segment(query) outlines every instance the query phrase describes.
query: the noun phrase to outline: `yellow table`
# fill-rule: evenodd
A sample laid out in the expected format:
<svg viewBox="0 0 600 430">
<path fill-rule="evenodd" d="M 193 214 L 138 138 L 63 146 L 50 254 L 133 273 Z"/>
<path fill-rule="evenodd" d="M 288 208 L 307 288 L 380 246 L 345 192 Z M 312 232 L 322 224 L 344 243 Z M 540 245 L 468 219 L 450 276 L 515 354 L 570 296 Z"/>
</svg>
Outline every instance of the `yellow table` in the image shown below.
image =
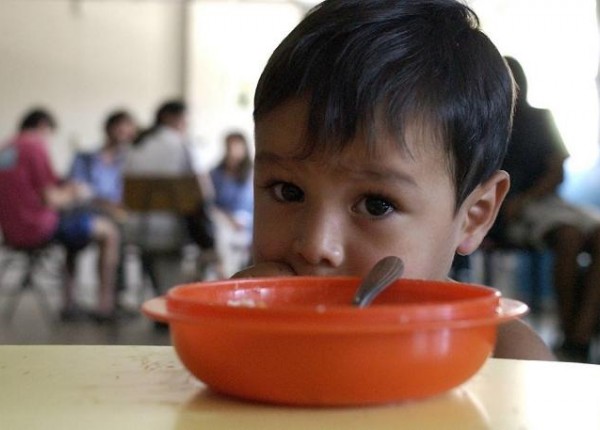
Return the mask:
<svg viewBox="0 0 600 430">
<path fill-rule="evenodd" d="M 600 429 L 600 366 L 566 363 L 491 359 L 470 381 L 446 394 L 431 399 L 394 405 L 346 409 L 287 408 L 240 401 L 215 394 L 194 379 L 183 369 L 171 347 L 109 346 L 0 346 L 0 430 L 71 429 L 145 430 L 158 429 L 259 429 L 263 430 L 324 429 L 456 429 L 460 430 L 479 429 L 523 430 L 528 429 Z"/>
</svg>

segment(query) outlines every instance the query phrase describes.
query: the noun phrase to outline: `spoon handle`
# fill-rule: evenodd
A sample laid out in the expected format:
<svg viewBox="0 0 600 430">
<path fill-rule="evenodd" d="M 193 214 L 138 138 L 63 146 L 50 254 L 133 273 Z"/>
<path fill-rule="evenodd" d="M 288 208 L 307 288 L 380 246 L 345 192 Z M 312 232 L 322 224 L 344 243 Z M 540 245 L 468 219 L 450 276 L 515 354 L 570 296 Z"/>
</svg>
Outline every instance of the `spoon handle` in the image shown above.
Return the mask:
<svg viewBox="0 0 600 430">
<path fill-rule="evenodd" d="M 400 277 L 404 270 L 404 265 L 402 260 L 395 256 L 388 256 L 378 261 L 365 277 L 361 283 L 353 299 L 352 305 L 359 307 L 364 307 L 370 304 L 379 293 L 389 285 Z"/>
</svg>

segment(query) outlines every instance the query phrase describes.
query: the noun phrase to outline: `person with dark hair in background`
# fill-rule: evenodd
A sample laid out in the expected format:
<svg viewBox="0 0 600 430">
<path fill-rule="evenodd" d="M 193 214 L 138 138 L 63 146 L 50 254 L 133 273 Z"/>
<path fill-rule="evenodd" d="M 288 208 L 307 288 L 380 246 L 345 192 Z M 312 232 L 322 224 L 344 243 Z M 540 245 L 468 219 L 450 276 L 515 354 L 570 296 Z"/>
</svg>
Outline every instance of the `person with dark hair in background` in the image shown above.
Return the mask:
<svg viewBox="0 0 600 430">
<path fill-rule="evenodd" d="M 154 123 L 149 129 L 142 131 L 127 154 L 125 168 L 126 175 L 136 176 L 179 176 L 192 174 L 197 176 L 206 203 L 212 199 L 213 191 L 208 175 L 197 173 L 195 169 L 187 133 L 187 106 L 182 100 L 169 100 L 160 105 L 156 113 Z M 200 264 L 203 269 L 209 267 L 217 272 L 217 276 L 222 277 L 221 263 L 215 248 L 214 229 L 206 204 L 203 204 L 194 216 L 184 217 L 187 233 L 200 249 Z M 173 246 L 173 232 L 178 230 L 177 226 L 180 220 L 168 214 L 153 214 L 148 220 L 149 229 L 152 233 L 151 237 L 143 238 L 146 242 L 150 241 L 156 243 L 157 248 Z M 152 273 L 151 264 L 147 263 L 147 268 Z M 150 248 L 156 246 L 149 243 Z"/>
<path fill-rule="evenodd" d="M 114 308 L 115 274 L 119 253 L 120 235 L 113 223 L 106 217 L 85 211 L 71 209 L 90 198 L 90 190 L 85 186 L 72 182 L 60 182 L 51 165 L 47 150 L 48 140 L 57 125 L 52 115 L 44 109 L 36 109 L 27 113 L 22 120 L 18 135 L 0 147 L 0 225 L 6 242 L 14 248 L 29 248 L 42 246 L 51 241 L 57 241 L 67 249 L 67 264 L 68 280 L 64 292 L 64 300 L 61 318 L 66 321 L 79 318 L 84 314 L 75 303 L 74 292 L 75 259 L 77 252 L 93 240 L 99 244 L 100 252 L 98 268 L 100 285 L 97 309 L 90 315 L 101 322 L 114 319 Z"/>
<path fill-rule="evenodd" d="M 216 220 L 223 220 L 216 223 L 217 227 L 223 234 L 218 235 L 224 243 L 221 249 L 223 261 L 228 261 L 225 254 L 234 252 L 234 247 L 245 255 L 251 244 L 253 219 L 253 185 L 252 176 L 253 164 L 249 144 L 244 134 L 237 132 L 230 132 L 225 137 L 225 154 L 219 163 L 210 173 L 214 189 L 214 205 Z M 233 273 L 242 267 L 231 267 L 225 271 Z M 243 259 L 247 260 L 250 256 L 246 255 Z M 247 261 L 233 264 L 245 264 Z"/>
<path fill-rule="evenodd" d="M 126 151 L 133 141 L 137 134 L 137 126 L 131 114 L 125 110 L 120 109 L 109 113 L 104 123 L 104 140 L 100 149 L 93 152 L 80 152 L 75 155 L 68 177 L 73 181 L 88 185 L 92 193 L 88 206 L 90 210 L 106 215 L 113 220 L 121 232 L 126 218 L 126 214 L 122 206 L 123 184 L 123 172 Z M 124 245 L 122 240 L 116 280 L 118 293 L 125 290 Z M 120 305 L 118 297 L 115 297 L 120 314 L 125 315 Z"/>
<path fill-rule="evenodd" d="M 133 171 L 144 170 L 138 162 L 147 161 L 154 165 L 159 165 L 163 167 L 151 167 L 147 170 L 161 169 L 167 171 L 192 171 L 192 166 L 187 147 L 187 106 L 182 100 L 169 100 L 160 105 L 155 114 L 154 121 L 150 127 L 140 132 L 134 141 L 134 151 L 129 152 L 128 169 Z"/>
<path fill-rule="evenodd" d="M 513 57 L 505 57 L 518 88 L 511 138 L 502 168 L 510 174 L 511 186 L 493 234 L 495 236 L 505 236 L 509 243 L 541 249 L 550 248 L 554 254 L 554 285 L 557 296 L 558 311 L 564 338 L 558 352 L 568 359 L 588 361 L 590 343 L 600 319 L 600 215 L 597 211 L 571 204 L 559 196 L 558 189 L 564 178 L 563 163 L 569 156 L 549 110 L 532 107 L 527 100 L 527 79 L 521 64 Z M 579 267 L 577 260 L 578 255 L 585 251 L 590 253 L 592 262 L 585 271 L 580 291 L 578 287 Z"/>
<path fill-rule="evenodd" d="M 105 135 L 102 147 L 94 152 L 81 152 L 76 155 L 72 164 L 69 176 L 72 180 L 87 184 L 92 191 L 92 204 L 99 210 L 107 213 L 118 219 L 122 217 L 123 170 L 125 161 L 125 154 L 128 147 L 133 141 L 137 134 L 137 127 L 130 113 L 124 110 L 117 110 L 110 113 L 107 117 L 104 124 L 104 131 Z"/>
</svg>

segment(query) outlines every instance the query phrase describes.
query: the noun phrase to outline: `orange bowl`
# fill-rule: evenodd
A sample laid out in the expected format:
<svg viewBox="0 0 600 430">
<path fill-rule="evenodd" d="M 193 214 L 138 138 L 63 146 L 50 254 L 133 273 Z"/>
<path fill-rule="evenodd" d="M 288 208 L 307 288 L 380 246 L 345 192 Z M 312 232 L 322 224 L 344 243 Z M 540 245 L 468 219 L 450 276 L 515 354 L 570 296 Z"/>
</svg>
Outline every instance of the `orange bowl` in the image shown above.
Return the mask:
<svg viewBox="0 0 600 430">
<path fill-rule="evenodd" d="M 494 348 L 498 324 L 523 314 L 528 309 L 523 303 L 502 298 L 497 290 L 472 284 L 404 279 L 397 281 L 379 296 L 370 307 L 360 309 L 348 305 L 361 279 L 348 277 L 291 277 L 241 279 L 176 286 L 164 296 L 147 301 L 141 309 L 151 318 L 169 323 L 172 342 L 181 360 L 193 375 L 218 392 L 248 399 L 283 404 L 313 406 L 367 405 L 427 397 L 446 391 L 464 382 L 481 367 Z"/>
</svg>

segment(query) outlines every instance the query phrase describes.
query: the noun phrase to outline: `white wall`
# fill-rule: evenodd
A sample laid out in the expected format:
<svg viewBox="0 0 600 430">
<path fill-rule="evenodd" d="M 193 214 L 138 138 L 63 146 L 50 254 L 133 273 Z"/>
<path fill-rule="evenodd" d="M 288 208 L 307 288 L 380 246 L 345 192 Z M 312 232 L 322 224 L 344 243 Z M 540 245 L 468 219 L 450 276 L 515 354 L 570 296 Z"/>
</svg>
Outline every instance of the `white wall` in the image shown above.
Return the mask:
<svg viewBox="0 0 600 430">
<path fill-rule="evenodd" d="M 10 137 L 24 112 L 34 105 L 43 105 L 57 115 L 59 130 L 54 139 L 51 152 L 57 170 L 63 174 L 69 167 L 74 150 L 95 148 L 100 142 L 104 118 L 111 109 L 123 107 L 130 110 L 145 127 L 150 123 L 157 105 L 166 98 L 184 96 L 190 104 L 190 124 L 204 168 L 214 164 L 221 155 L 222 137 L 229 128 L 241 129 L 252 137 L 252 99 L 257 79 L 273 49 L 301 18 L 303 9 L 284 0 L 235 2 L 214 0 L 0 0 L 0 139 Z"/>
<path fill-rule="evenodd" d="M 166 97 L 181 96 L 183 87 L 182 54 L 182 3 L 178 1 L 150 0 L 141 1 L 31 0 L 1 0 L 0 8 L 0 137 L 5 138 L 13 132 L 23 112 L 33 105 L 44 105 L 56 114 L 60 128 L 54 140 L 52 153 L 57 169 L 62 172 L 68 167 L 73 149 L 93 147 L 101 137 L 101 125 L 108 111 L 116 107 L 128 108 L 143 123 L 150 121 L 156 105 Z"/>
<path fill-rule="evenodd" d="M 273 3 L 257 1 L 233 2 L 214 0 L 193 1 L 189 10 L 188 69 L 186 85 L 190 102 L 191 112 L 190 124 L 194 135 L 200 138 L 197 142 L 202 161 L 205 166 L 215 163 L 222 154 L 222 140 L 226 132 L 231 129 L 242 130 L 251 140 L 252 136 L 252 110 L 254 91 L 259 77 L 273 50 L 301 19 L 304 12 L 302 8 L 285 2 Z"/>
<path fill-rule="evenodd" d="M 471 4 L 479 15 L 484 30 L 504 55 L 511 55 L 522 64 L 528 80 L 528 100 L 532 105 L 551 109 L 564 142 L 571 155 L 566 167 L 572 171 L 584 170 L 591 167 L 596 163 L 599 152 L 598 139 L 598 122 L 599 114 L 596 81 L 599 42 L 595 0 L 580 0 L 568 2 L 561 0 L 470 0 Z"/>
<path fill-rule="evenodd" d="M 300 19 L 303 11 L 299 1 L 274 0 L 0 0 L 0 139 L 12 134 L 19 118 L 32 105 L 43 104 L 56 113 L 61 126 L 51 151 L 58 171 L 65 172 L 74 150 L 96 146 L 101 135 L 101 124 L 108 111 L 116 107 L 127 107 L 146 126 L 157 105 L 165 98 L 184 95 L 190 103 L 192 131 L 205 164 L 211 164 L 221 155 L 221 137 L 228 128 L 240 128 L 251 134 L 251 105 L 256 80 L 272 50 Z M 482 19 L 484 28 L 504 54 L 515 55 L 523 64 L 529 77 L 531 102 L 551 108 L 572 155 L 570 162 L 593 163 L 596 158 L 598 111 L 595 89 L 598 43 L 593 0 L 579 0 L 566 7 L 563 0 L 469 0 Z"/>
</svg>

